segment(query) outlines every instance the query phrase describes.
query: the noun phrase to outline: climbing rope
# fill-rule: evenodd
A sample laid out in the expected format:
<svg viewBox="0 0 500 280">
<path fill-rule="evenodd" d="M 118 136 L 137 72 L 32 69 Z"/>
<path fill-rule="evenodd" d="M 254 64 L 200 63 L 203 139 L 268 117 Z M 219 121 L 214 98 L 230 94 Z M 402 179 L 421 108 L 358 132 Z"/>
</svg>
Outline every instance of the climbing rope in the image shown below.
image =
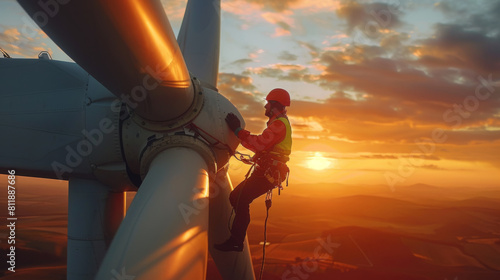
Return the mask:
<svg viewBox="0 0 500 280">
<path fill-rule="evenodd" d="M 263 273 L 265 261 L 265 251 L 267 243 L 267 223 L 269 215 L 269 210 L 272 205 L 272 189 L 267 192 L 265 203 L 266 207 L 266 215 L 264 227 L 264 235 L 263 250 L 263 254 L 260 272 L 260 275 L 259 279 L 262 280 Z"/>
</svg>

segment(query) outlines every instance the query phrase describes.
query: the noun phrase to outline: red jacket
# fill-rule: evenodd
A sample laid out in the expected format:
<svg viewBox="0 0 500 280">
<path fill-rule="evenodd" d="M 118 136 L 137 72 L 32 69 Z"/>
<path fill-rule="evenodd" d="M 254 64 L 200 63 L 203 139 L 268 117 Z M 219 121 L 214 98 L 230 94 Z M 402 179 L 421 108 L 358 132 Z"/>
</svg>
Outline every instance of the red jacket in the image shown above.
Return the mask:
<svg viewBox="0 0 500 280">
<path fill-rule="evenodd" d="M 267 151 L 271 149 L 275 145 L 283 141 L 286 136 L 286 128 L 285 124 L 281 121 L 275 120 L 279 115 L 273 115 L 267 123 L 267 128 L 259 135 L 252 135 L 249 131 L 242 129 L 237 132 L 237 137 L 241 140 L 241 144 L 246 148 L 254 152 L 258 152 Z M 285 115 L 284 111 L 281 115 Z"/>
</svg>

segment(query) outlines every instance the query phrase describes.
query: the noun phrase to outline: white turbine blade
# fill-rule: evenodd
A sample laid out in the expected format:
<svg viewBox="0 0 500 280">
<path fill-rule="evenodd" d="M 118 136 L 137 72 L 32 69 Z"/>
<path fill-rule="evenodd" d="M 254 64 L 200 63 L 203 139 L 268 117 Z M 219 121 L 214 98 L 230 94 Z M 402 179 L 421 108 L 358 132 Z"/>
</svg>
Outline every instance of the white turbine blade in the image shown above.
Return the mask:
<svg viewBox="0 0 500 280">
<path fill-rule="evenodd" d="M 126 0 L 118 1 L 100 0 L 46 1 L 18 0 L 19 3 L 53 41 L 77 63 L 124 102 L 139 115 L 147 120 L 160 121 L 174 119 L 187 111 L 193 100 L 194 93 L 187 68 L 171 27 L 160 0 Z M 45 14 L 46 18 L 40 16 Z"/>
<path fill-rule="evenodd" d="M 189 0 L 186 9 L 181 28 L 177 40 L 189 70 L 199 79 L 215 87 L 217 86 L 218 71 L 219 67 L 220 31 L 220 0 Z"/>
<path fill-rule="evenodd" d="M 49 60 L 31 59 L 1 59 L 0 64 L 0 131 L 4 131 L 0 139 L 0 169 L 15 169 L 17 174 L 21 175 L 48 178 L 58 178 L 52 166 L 54 162 L 66 165 L 67 147 L 75 147 L 77 142 L 84 138 L 81 132 L 85 127 L 85 114 L 86 106 L 82 106 L 89 82 L 89 75 L 80 67 L 73 63 Z M 72 167 L 72 176 L 89 176 L 92 172 L 86 158 L 81 158 L 81 164 Z"/>
<path fill-rule="evenodd" d="M 243 252 L 222 252 L 215 249 L 213 244 L 221 243 L 227 239 L 230 235 L 228 227 L 228 221 L 230 217 L 232 209 L 229 200 L 229 194 L 233 188 L 226 169 L 220 170 L 217 174 L 215 182 L 211 183 L 209 231 L 209 251 L 223 279 L 228 280 L 236 279 L 243 280 L 251 280 L 255 279 L 252 261 L 249 248 L 248 240 L 245 239 Z"/>
<path fill-rule="evenodd" d="M 208 179 L 207 164 L 199 154 L 189 148 L 171 148 L 159 153 L 151 164 L 149 170 L 132 203 L 107 253 L 96 278 L 102 280 L 116 279 L 118 275 L 124 279 L 144 280 L 155 279 L 184 279 L 188 280 L 205 279 L 206 274 L 208 222 Z"/>
</svg>

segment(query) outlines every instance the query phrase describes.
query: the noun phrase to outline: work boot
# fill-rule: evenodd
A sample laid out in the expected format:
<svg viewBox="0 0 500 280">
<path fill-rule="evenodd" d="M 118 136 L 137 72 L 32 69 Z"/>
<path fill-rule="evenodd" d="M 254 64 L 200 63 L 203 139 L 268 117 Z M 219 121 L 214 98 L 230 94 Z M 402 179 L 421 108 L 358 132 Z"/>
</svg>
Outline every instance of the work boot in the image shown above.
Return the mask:
<svg viewBox="0 0 500 280">
<path fill-rule="evenodd" d="M 231 237 L 224 242 L 220 244 L 214 244 L 214 248 L 220 251 L 236 251 L 241 252 L 243 249 L 243 243 L 239 243 L 236 241 Z"/>
</svg>

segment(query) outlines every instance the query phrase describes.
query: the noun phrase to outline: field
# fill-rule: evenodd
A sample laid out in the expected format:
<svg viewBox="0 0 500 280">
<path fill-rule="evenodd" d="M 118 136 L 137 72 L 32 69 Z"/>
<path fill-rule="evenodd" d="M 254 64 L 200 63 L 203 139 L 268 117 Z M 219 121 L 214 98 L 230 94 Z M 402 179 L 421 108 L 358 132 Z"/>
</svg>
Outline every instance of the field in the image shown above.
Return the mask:
<svg viewBox="0 0 500 280">
<path fill-rule="evenodd" d="M 285 189 L 280 196 L 275 193 L 268 223 L 266 256 L 264 279 L 366 279 L 465 280 L 500 279 L 500 190 L 475 187 L 442 188 L 426 185 L 415 185 L 397 188 L 393 192 L 386 186 L 314 185 L 293 185 Z M 16 261 L 18 265 L 15 274 L 3 269 L 0 274 L 4 279 L 65 279 L 66 260 L 67 192 L 66 182 L 45 180 L 27 180 L 20 177 L 17 190 Z M 262 258 L 262 247 L 265 213 L 264 198 L 258 198 L 251 206 L 252 221 L 248 231 L 255 273 L 258 277 Z M 207 279 L 220 279 L 211 259 L 208 265 Z M 4 257 L 7 253 L 7 244 L 2 236 L 1 253 Z M 133 198 L 133 193 L 129 193 L 128 204 Z"/>
</svg>

